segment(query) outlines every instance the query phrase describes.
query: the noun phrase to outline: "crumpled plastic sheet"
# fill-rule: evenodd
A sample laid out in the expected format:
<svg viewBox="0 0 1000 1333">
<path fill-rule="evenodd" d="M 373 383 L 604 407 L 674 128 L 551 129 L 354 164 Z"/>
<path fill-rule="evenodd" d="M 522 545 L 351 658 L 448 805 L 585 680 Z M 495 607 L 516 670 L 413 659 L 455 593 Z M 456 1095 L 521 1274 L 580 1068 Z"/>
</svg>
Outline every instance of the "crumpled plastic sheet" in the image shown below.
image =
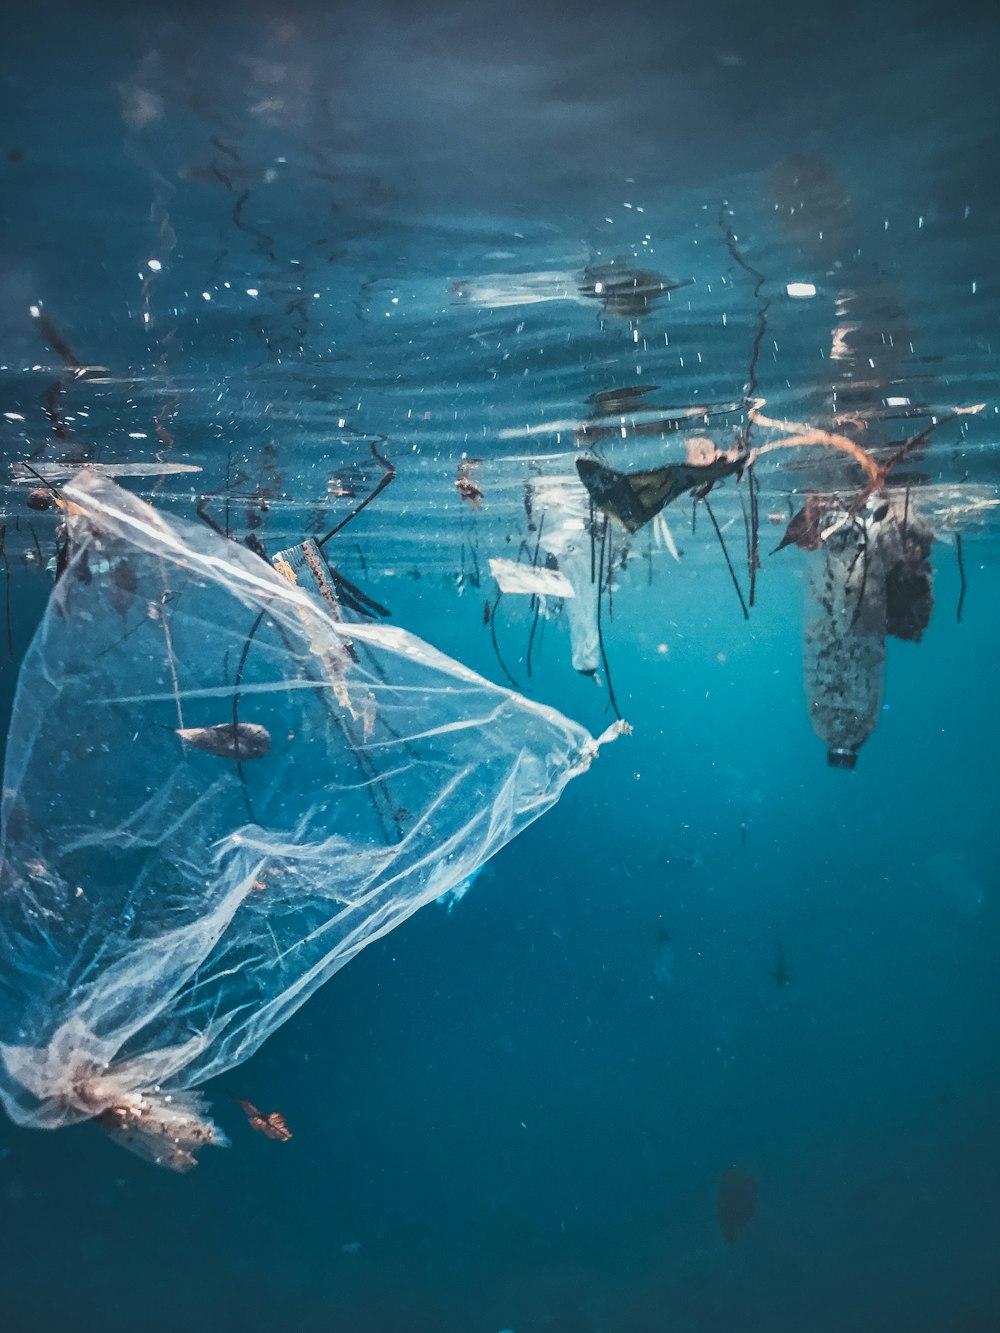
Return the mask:
<svg viewBox="0 0 1000 1333">
<path fill-rule="evenodd" d="M 193 1088 L 244 1060 L 337 969 L 420 907 L 466 882 L 490 856 L 556 801 L 567 781 L 587 768 L 600 742 L 555 711 L 488 682 L 410 634 L 389 624 L 346 624 L 336 604 L 308 587 L 309 560 L 280 574 L 258 556 L 199 525 L 170 521 L 105 478 L 85 472 L 62 491 L 72 552 L 22 667 L 9 735 L 0 830 L 0 1101 L 18 1124 L 49 1128 L 91 1118 L 149 1160 L 178 1169 L 190 1168 L 200 1145 L 224 1141 Z"/>
<path fill-rule="evenodd" d="M 569 626 L 573 669 L 585 675 L 595 675 L 602 666 L 599 626 L 600 581 L 595 571 L 593 538 L 591 534 L 592 516 L 590 499 L 578 476 L 537 477 L 529 483 L 529 505 L 534 521 L 540 525 L 539 546 L 553 561 L 573 592 L 563 603 Z M 620 561 L 625 561 L 630 545 L 627 537 L 619 536 L 616 543 Z"/>
</svg>

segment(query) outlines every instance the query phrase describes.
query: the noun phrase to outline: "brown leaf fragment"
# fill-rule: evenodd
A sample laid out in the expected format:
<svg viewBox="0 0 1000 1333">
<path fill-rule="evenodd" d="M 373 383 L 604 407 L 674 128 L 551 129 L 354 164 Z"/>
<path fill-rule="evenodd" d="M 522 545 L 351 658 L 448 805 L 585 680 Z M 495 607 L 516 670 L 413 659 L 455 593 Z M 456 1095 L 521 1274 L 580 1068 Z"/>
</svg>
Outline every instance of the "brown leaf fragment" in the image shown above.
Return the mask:
<svg viewBox="0 0 1000 1333">
<path fill-rule="evenodd" d="M 186 744 L 217 757 L 242 761 L 263 757 L 271 751 L 270 733 L 262 725 L 242 722 L 220 724 L 212 727 L 192 728 L 177 728 L 177 733 Z"/>
<path fill-rule="evenodd" d="M 828 501 L 817 495 L 808 495 L 802 509 L 790 520 L 784 535 L 772 554 L 793 544 L 803 550 L 816 551 L 822 544 L 821 534 L 829 507 Z"/>
<path fill-rule="evenodd" d="M 243 1099 L 236 1099 L 246 1116 L 251 1128 L 271 1139 L 286 1142 L 291 1139 L 292 1134 L 282 1113 L 276 1111 L 265 1115 L 250 1101 Z"/>
</svg>

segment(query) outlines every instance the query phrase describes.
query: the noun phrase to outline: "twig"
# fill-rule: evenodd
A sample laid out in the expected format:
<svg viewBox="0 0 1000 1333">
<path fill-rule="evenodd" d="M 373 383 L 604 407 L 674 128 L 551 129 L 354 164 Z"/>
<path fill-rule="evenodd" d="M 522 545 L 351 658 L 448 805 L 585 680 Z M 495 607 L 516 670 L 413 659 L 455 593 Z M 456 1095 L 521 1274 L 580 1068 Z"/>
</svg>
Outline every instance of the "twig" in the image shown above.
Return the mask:
<svg viewBox="0 0 1000 1333">
<path fill-rule="evenodd" d="M 496 633 L 496 611 L 503 595 L 502 591 L 498 591 L 492 607 L 490 618 L 490 627 L 492 643 L 497 660 L 504 675 L 513 689 L 521 693 L 521 688 L 511 674 L 506 665 L 500 651 Z"/>
<path fill-rule="evenodd" d="M 957 532 L 955 541 L 958 567 L 960 579 L 960 595 L 957 607 L 956 618 L 956 623 L 961 623 L 963 606 L 967 588 L 963 557 L 962 538 Z"/>
<path fill-rule="evenodd" d="M 609 520 L 605 517 L 602 532 L 600 555 L 600 578 L 598 583 L 596 613 L 596 627 L 601 658 L 604 669 L 609 699 L 613 712 L 618 720 L 622 720 L 622 715 L 618 707 L 611 676 L 610 667 L 606 651 L 601 620 L 601 602 L 604 583 L 605 557 Z M 610 552 L 607 563 L 610 578 Z"/>
<path fill-rule="evenodd" d="M 372 455 L 384 468 L 384 475 L 376 486 L 358 506 L 322 538 L 317 541 L 316 545 L 320 548 L 363 511 L 396 476 L 396 471 L 392 464 L 380 455 L 374 443 L 370 446 Z"/>
<path fill-rule="evenodd" d="M 749 613 L 732 564 L 722 533 L 706 495 L 702 499 L 714 528 L 724 556 L 729 573 L 738 597 L 745 621 L 749 619 Z"/>
<path fill-rule="evenodd" d="M 11 610 L 11 573 L 9 559 L 5 550 L 6 524 L 0 528 L 0 557 L 3 561 L 5 571 L 6 611 L 6 627 L 8 655 L 13 656 L 13 644 Z"/>
</svg>

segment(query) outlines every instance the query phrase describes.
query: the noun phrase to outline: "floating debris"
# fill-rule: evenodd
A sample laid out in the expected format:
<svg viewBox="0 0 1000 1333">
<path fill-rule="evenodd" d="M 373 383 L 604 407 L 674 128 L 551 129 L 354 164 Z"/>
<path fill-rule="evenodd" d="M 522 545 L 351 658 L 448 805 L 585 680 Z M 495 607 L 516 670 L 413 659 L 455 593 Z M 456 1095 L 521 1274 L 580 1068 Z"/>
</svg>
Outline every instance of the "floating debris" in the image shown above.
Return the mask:
<svg viewBox="0 0 1000 1333">
<path fill-rule="evenodd" d="M 565 599 L 575 597 L 575 591 L 569 580 L 559 569 L 525 564 L 502 558 L 490 558 L 489 563 L 490 570 L 501 592 L 506 593 L 556 597 Z"/>
<path fill-rule="evenodd" d="M 151 477 L 202 472 L 202 468 L 198 465 L 179 463 L 164 463 L 153 460 L 148 462 L 136 463 L 105 464 L 89 462 L 36 462 L 29 465 L 16 461 L 10 464 L 12 480 L 17 483 L 32 483 L 40 479 L 51 482 L 64 482 L 72 479 L 86 470 L 105 477 Z"/>
<path fill-rule="evenodd" d="M 637 318 L 647 313 L 649 309 L 667 293 L 692 284 L 694 279 L 674 281 L 654 271 L 632 268 L 627 259 L 616 259 L 605 264 L 590 266 L 584 271 L 578 288 L 583 297 L 600 301 L 606 313 L 615 317 Z"/>
<path fill-rule="evenodd" d="M 316 578 L 319 543 L 311 543 L 293 583 L 240 544 L 200 524 L 173 520 L 94 472 L 84 472 L 64 490 L 68 560 L 24 660 L 8 737 L 0 845 L 0 951 L 4 958 L 4 1003 L 0 1021 L 0 1101 L 18 1124 L 49 1129 L 94 1118 L 129 1147 L 165 1168 L 189 1169 L 200 1146 L 225 1141 L 190 1089 L 244 1061 L 334 972 L 421 907 L 456 887 L 558 799 L 566 783 L 589 767 L 600 746 L 624 729 L 616 724 L 597 739 L 553 710 L 497 687 L 398 627 L 351 620 L 348 608 L 328 606 Z M 124 631 L 112 597 L 115 590 L 147 611 Z M 233 721 L 193 728 L 183 720 L 209 708 Z M 192 763 L 181 742 L 233 763 Z M 44 911 L 46 968 L 39 970 L 35 946 Z M 261 1116 L 279 1138 L 288 1130 L 281 1119 Z M 240 705 L 272 729 L 238 718 Z M 82 715 L 94 744 L 78 734 Z M 268 765 L 244 763 L 271 751 Z"/>
<path fill-rule="evenodd" d="M 576 465 L 579 476 L 598 509 L 624 527 L 630 533 L 635 533 L 658 514 L 665 506 L 682 494 L 700 487 L 709 487 L 725 477 L 741 473 L 744 461 L 719 454 L 714 460 L 703 464 L 675 463 L 652 470 L 629 473 L 619 472 L 593 458 L 585 457 L 577 460 Z"/>
<path fill-rule="evenodd" d="M 462 500 L 479 512 L 482 508 L 484 494 L 475 477 L 475 473 L 479 465 L 479 459 L 469 459 L 458 462 L 457 477 L 454 484 Z"/>
<path fill-rule="evenodd" d="M 263 1134 L 270 1139 L 285 1142 L 292 1138 L 292 1134 L 282 1113 L 276 1111 L 265 1115 L 250 1101 L 237 1098 L 237 1102 L 243 1110 L 252 1129 Z"/>
<path fill-rule="evenodd" d="M 240 761 L 263 757 L 270 753 L 271 745 L 270 735 L 266 728 L 258 724 L 240 722 L 221 724 L 209 727 L 195 728 L 177 728 L 177 733 L 186 744 L 217 757 Z"/>
</svg>

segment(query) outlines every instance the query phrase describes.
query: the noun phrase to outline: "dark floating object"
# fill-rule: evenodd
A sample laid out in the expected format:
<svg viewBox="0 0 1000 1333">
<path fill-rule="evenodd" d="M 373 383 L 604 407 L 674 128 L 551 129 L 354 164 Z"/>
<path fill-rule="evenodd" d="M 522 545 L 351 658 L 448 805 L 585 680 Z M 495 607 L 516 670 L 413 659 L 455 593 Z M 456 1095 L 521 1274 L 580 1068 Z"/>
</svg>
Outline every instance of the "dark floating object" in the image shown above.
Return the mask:
<svg viewBox="0 0 1000 1333">
<path fill-rule="evenodd" d="M 730 416 L 744 409 L 744 401 L 730 401 L 681 405 L 666 405 L 652 402 L 645 396 L 657 390 L 657 385 L 640 385 L 602 390 L 590 395 L 586 400 L 591 410 L 575 431 L 575 442 L 582 447 L 609 437 L 622 438 L 629 436 L 662 437 L 669 434 L 700 428 L 714 419 Z"/>
<path fill-rule="evenodd" d="M 608 314 L 623 317 L 639 317 L 666 293 L 691 284 L 693 278 L 676 282 L 654 271 L 630 268 L 626 261 L 613 261 L 606 264 L 588 267 L 583 273 L 579 288 L 581 295 L 600 301 Z"/>
<path fill-rule="evenodd" d="M 271 1139 L 286 1142 L 291 1139 L 292 1134 L 282 1113 L 276 1111 L 264 1116 L 253 1103 L 244 1099 L 236 1099 L 247 1117 L 247 1121 L 251 1128 Z"/>
<path fill-rule="evenodd" d="M 828 497 L 811 494 L 807 496 L 804 507 L 791 519 L 781 540 L 771 553 L 772 555 L 792 544 L 803 550 L 810 551 L 818 550 L 822 543 L 820 534 L 827 521 L 831 506 Z"/>
<path fill-rule="evenodd" d="M 210 727 L 196 728 L 177 728 L 177 733 L 186 744 L 217 757 L 241 761 L 264 757 L 270 752 L 271 744 L 270 734 L 263 725 L 243 722 L 222 724 Z"/>
<path fill-rule="evenodd" d="M 777 943 L 775 967 L 767 974 L 774 979 L 776 985 L 779 989 L 793 981 L 793 976 L 788 967 L 782 942 L 779 939 Z"/>
<path fill-rule="evenodd" d="M 586 400 L 596 414 L 616 414 L 638 409 L 644 405 L 642 401 L 645 395 L 658 389 L 659 385 L 637 385 L 601 390 L 589 395 Z"/>
<path fill-rule="evenodd" d="M 717 1202 L 717 1219 L 720 1231 L 727 1242 L 733 1244 L 743 1231 L 754 1214 L 757 1196 L 757 1182 L 750 1173 L 740 1167 L 730 1167 L 725 1170 L 720 1178 Z"/>
<path fill-rule="evenodd" d="M 932 567 L 930 561 L 930 553 L 933 537 L 931 530 L 918 518 L 911 516 L 905 530 L 899 524 L 898 559 L 891 563 L 887 561 L 886 580 L 886 632 L 891 636 L 908 642 L 919 642 L 930 621 L 934 603 Z"/>
<path fill-rule="evenodd" d="M 34 487 L 28 492 L 25 502 L 30 509 L 41 512 L 50 509 L 53 503 L 53 494 L 43 487 Z"/>
<path fill-rule="evenodd" d="M 596 506 L 605 514 L 619 523 L 631 533 L 638 531 L 668 504 L 682 494 L 702 486 L 709 487 L 725 477 L 741 472 L 745 460 L 721 456 L 714 461 L 704 464 L 679 463 L 666 465 L 657 469 L 632 473 L 619 472 L 591 458 L 578 459 L 576 465 L 579 476 Z"/>
</svg>

